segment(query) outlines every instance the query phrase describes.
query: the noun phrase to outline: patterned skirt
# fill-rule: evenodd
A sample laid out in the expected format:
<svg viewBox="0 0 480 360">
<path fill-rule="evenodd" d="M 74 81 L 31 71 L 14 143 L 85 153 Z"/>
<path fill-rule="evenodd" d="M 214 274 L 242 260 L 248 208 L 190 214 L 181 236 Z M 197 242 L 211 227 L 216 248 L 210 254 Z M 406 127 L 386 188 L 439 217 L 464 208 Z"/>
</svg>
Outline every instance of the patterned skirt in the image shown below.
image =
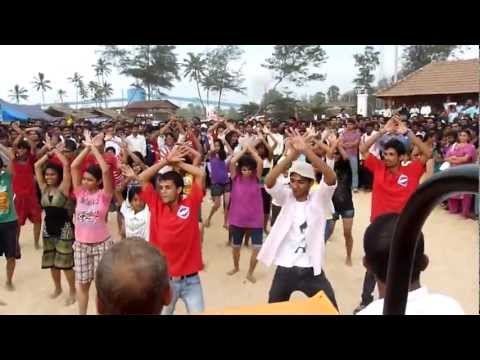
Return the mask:
<svg viewBox="0 0 480 360">
<path fill-rule="evenodd" d="M 68 222 L 62 227 L 60 236 L 55 236 L 48 234 L 45 225 L 43 231 L 43 244 L 42 267 L 43 269 L 48 268 L 52 268 L 64 270 L 69 270 L 73 269 L 74 263 L 74 253 L 73 249 L 74 237 L 73 223 Z"/>
</svg>

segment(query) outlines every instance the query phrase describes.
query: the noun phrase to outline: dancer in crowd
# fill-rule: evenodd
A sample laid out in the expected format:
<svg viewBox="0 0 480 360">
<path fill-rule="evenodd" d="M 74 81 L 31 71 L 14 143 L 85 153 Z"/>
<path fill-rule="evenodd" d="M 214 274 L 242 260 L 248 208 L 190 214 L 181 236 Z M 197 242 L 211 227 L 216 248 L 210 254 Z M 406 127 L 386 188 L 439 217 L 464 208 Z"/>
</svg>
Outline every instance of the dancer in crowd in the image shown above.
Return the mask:
<svg viewBox="0 0 480 360">
<path fill-rule="evenodd" d="M 87 313 L 90 286 L 94 278 L 98 264 L 103 254 L 113 243 L 106 221 L 109 207 L 113 194 L 113 187 L 110 168 L 98 149 L 103 146 L 104 133 L 99 133 L 92 140 L 89 131 L 85 131 L 84 148 L 73 162 L 71 166 L 71 171 L 74 193 L 76 198 L 75 221 L 74 266 L 76 280 L 79 286 L 77 291 L 80 316 Z M 83 161 L 91 151 L 99 165 L 91 164 L 82 174 L 81 165 Z"/>
<path fill-rule="evenodd" d="M 200 233 L 198 222 L 200 208 L 203 197 L 204 171 L 198 167 L 184 163 L 184 159 L 189 150 L 184 147 L 176 147 L 171 150 L 166 157 L 144 171 L 137 178 L 142 185 L 141 197 L 147 204 L 151 213 L 150 230 L 150 241 L 166 258 L 168 266 L 172 292 L 172 302 L 164 309 L 163 314 L 173 314 L 178 299 L 182 299 L 189 313 L 200 312 L 204 310 L 204 302 L 201 281 L 198 273 L 203 269 Z M 184 181 L 181 175 L 173 170 L 158 175 L 156 182 L 156 191 L 149 181 L 154 176 L 165 166 L 176 166 L 193 175 L 194 179 L 189 196 L 183 196 Z"/>
<path fill-rule="evenodd" d="M 263 204 L 263 200 L 261 195 L 260 180 L 263 170 L 263 161 L 260 157 L 255 149 L 250 142 L 245 142 L 243 146 L 242 150 L 234 155 L 230 162 L 230 173 L 232 180 L 232 189 L 230 205 L 228 215 L 228 219 L 232 241 L 232 251 L 234 268 L 226 274 L 233 275 L 239 271 L 240 251 L 241 245 L 246 232 L 250 231 L 252 245 L 252 249 L 247 277 L 250 282 L 255 283 L 256 279 L 253 275 L 257 262 L 257 254 L 263 243 L 263 223 L 264 219 Z"/>
<path fill-rule="evenodd" d="M 307 142 L 306 136 L 303 136 L 296 130 L 286 132 L 290 137 L 286 144 L 290 149 L 285 158 L 274 167 L 265 180 L 266 189 L 282 208 L 275 223 L 257 258 L 268 266 L 275 264 L 277 267 L 269 294 L 269 303 L 288 301 L 292 293 L 297 290 L 303 292 L 310 297 L 323 290 L 332 303 L 336 306 L 335 294 L 331 285 L 327 278 L 323 267 L 325 251 L 325 223 L 324 206 L 332 198 L 336 185 L 336 179 L 335 172 L 323 161 L 317 156 Z M 277 178 L 290 168 L 290 189 L 286 189 L 281 183 L 277 183 Z M 310 189 L 316 179 L 315 170 L 321 172 L 323 177 L 318 189 L 310 194 Z M 301 161 L 296 161 L 302 153 L 311 164 Z"/>
<path fill-rule="evenodd" d="M 348 154 L 352 176 L 352 189 L 354 193 L 358 192 L 359 180 L 358 152 L 359 142 L 360 144 L 361 135 L 360 131 L 356 127 L 355 120 L 351 119 L 347 119 L 346 123 L 347 125 L 346 129 L 341 135 L 342 142 L 346 153 Z"/>
<path fill-rule="evenodd" d="M 371 214 L 370 221 L 372 222 L 377 217 L 385 213 L 394 212 L 398 213 L 402 211 L 409 198 L 416 189 L 422 176 L 425 171 L 425 164 L 432 155 L 432 149 L 413 134 L 411 130 L 407 128 L 398 116 L 393 116 L 379 132 L 365 143 L 360 146 L 360 152 L 366 157 L 365 164 L 366 168 L 372 172 L 373 176 L 373 184 Z M 418 159 L 411 162 L 406 166 L 401 166 L 401 158 L 407 153 L 404 144 L 396 139 L 391 139 L 384 145 L 383 160 L 377 158 L 369 152 L 370 147 L 384 135 L 388 133 L 406 136 L 412 144 L 417 146 L 421 154 Z M 373 291 L 375 287 L 375 277 L 367 271 L 365 275 L 362 293 L 362 299 L 360 305 L 355 309 L 355 313 L 361 310 L 371 302 L 373 301 Z"/>
<path fill-rule="evenodd" d="M 74 240 L 74 228 L 71 215 L 68 208 L 72 180 L 70 172 L 70 165 L 67 159 L 62 153 L 64 142 L 60 143 L 54 149 L 47 135 L 47 145 L 50 151 L 35 163 L 35 175 L 41 191 L 41 204 L 45 212 L 42 238 L 43 244 L 42 269 L 50 269 L 50 271 L 54 286 L 54 290 L 50 298 L 55 299 L 62 293 L 61 278 L 61 271 L 63 271 L 69 285 L 69 295 L 66 301 L 67 306 L 73 304 L 76 299 L 75 274 L 73 270 L 74 260 L 73 244 Z M 48 161 L 54 156 L 61 161 L 62 167 Z"/>
</svg>

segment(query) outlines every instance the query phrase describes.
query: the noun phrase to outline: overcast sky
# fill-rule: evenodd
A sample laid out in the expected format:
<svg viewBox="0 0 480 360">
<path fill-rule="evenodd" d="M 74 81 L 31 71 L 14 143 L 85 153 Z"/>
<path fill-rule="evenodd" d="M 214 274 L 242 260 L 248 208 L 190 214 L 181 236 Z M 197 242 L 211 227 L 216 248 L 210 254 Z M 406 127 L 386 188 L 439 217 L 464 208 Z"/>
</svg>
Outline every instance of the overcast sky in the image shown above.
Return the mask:
<svg viewBox="0 0 480 360">
<path fill-rule="evenodd" d="M 34 45 L 30 46 L 22 45 L 0 45 L 0 98 L 9 101 L 9 90 L 17 84 L 28 89 L 29 100 L 23 103 L 35 104 L 41 102 L 41 94 L 34 91 L 32 83 L 33 78 L 39 72 L 43 72 L 46 78 L 50 80 L 53 89 L 45 93 L 45 99 L 46 103 L 59 101 L 57 90 L 62 89 L 68 91 L 64 101 L 75 101 L 75 92 L 73 86 L 67 79 L 75 72 L 81 73 L 85 82 L 95 80 L 92 66 L 99 56 L 100 46 L 92 45 Z M 326 80 L 322 82 L 312 82 L 301 88 L 296 88 L 290 84 L 282 84 L 299 95 L 307 94 L 311 95 L 318 91 L 326 92 L 329 86 L 337 85 L 342 93 L 353 88 L 352 81 L 356 74 L 357 70 L 354 66 L 353 54 L 362 52 L 366 45 L 323 45 L 329 59 L 321 67 L 320 72 L 326 74 Z M 242 45 L 241 48 L 245 51 L 240 62 L 235 67 L 242 66 L 245 79 L 246 95 L 227 93 L 222 100 L 238 103 L 244 103 L 250 101 L 259 101 L 266 87 L 271 87 L 273 82 L 271 73 L 260 65 L 272 54 L 273 45 Z M 382 51 L 381 64 L 376 73 L 377 78 L 382 75 L 391 76 L 394 71 L 394 45 L 375 45 L 376 49 Z M 123 91 L 125 96 L 128 89 L 134 80 L 121 75 L 114 69 L 108 80 L 112 84 L 114 91 L 113 97 L 121 97 Z M 165 93 L 173 96 L 192 97 L 197 97 L 195 84 L 190 82 L 185 78 L 179 82 L 175 82 L 175 87 Z M 198 52 L 215 46 L 201 45 L 178 45 L 175 51 L 180 62 L 184 59 L 187 52 Z M 471 46 L 462 53 L 455 56 L 462 59 L 478 58 L 479 54 L 478 46 Z"/>
</svg>

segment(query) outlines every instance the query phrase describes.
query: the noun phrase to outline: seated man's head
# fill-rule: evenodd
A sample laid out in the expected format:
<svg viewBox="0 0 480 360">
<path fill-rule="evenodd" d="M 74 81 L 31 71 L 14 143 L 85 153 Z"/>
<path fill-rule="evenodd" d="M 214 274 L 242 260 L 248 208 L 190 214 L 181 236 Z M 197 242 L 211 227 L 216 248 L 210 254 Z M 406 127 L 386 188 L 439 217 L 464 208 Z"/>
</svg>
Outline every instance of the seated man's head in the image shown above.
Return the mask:
<svg viewBox="0 0 480 360">
<path fill-rule="evenodd" d="M 144 240 L 139 238 L 128 238 L 128 239 L 115 244 L 104 254 L 98 266 L 95 279 L 97 291 L 97 314 L 110 315 L 136 314 L 141 315 L 157 315 L 161 313 L 163 307 L 171 302 L 171 295 L 166 261 L 159 251 Z"/>
<path fill-rule="evenodd" d="M 399 215 L 394 213 L 390 213 L 379 216 L 368 226 L 365 232 L 363 240 L 365 255 L 363 259 L 363 263 L 367 270 L 375 276 L 378 286 L 380 297 L 384 297 L 390 249 L 396 225 Z M 422 232 L 419 238 L 414 261 L 413 272 L 410 286 L 419 285 L 420 273 L 426 269 L 429 261 L 427 256 L 424 253 L 424 237 Z"/>
</svg>

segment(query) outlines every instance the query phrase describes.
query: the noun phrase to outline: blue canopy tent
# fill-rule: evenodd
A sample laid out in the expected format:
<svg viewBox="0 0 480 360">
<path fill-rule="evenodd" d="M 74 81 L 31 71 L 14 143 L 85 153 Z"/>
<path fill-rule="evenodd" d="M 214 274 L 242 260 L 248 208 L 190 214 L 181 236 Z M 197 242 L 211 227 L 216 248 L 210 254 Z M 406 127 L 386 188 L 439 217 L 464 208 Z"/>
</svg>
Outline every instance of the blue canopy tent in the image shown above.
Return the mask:
<svg viewBox="0 0 480 360">
<path fill-rule="evenodd" d="M 22 105 L 9 103 L 1 99 L 0 100 L 0 120 L 5 122 L 18 121 L 39 120 L 48 121 L 50 122 L 56 120 L 56 118 L 42 111 L 40 105 Z"/>
</svg>

